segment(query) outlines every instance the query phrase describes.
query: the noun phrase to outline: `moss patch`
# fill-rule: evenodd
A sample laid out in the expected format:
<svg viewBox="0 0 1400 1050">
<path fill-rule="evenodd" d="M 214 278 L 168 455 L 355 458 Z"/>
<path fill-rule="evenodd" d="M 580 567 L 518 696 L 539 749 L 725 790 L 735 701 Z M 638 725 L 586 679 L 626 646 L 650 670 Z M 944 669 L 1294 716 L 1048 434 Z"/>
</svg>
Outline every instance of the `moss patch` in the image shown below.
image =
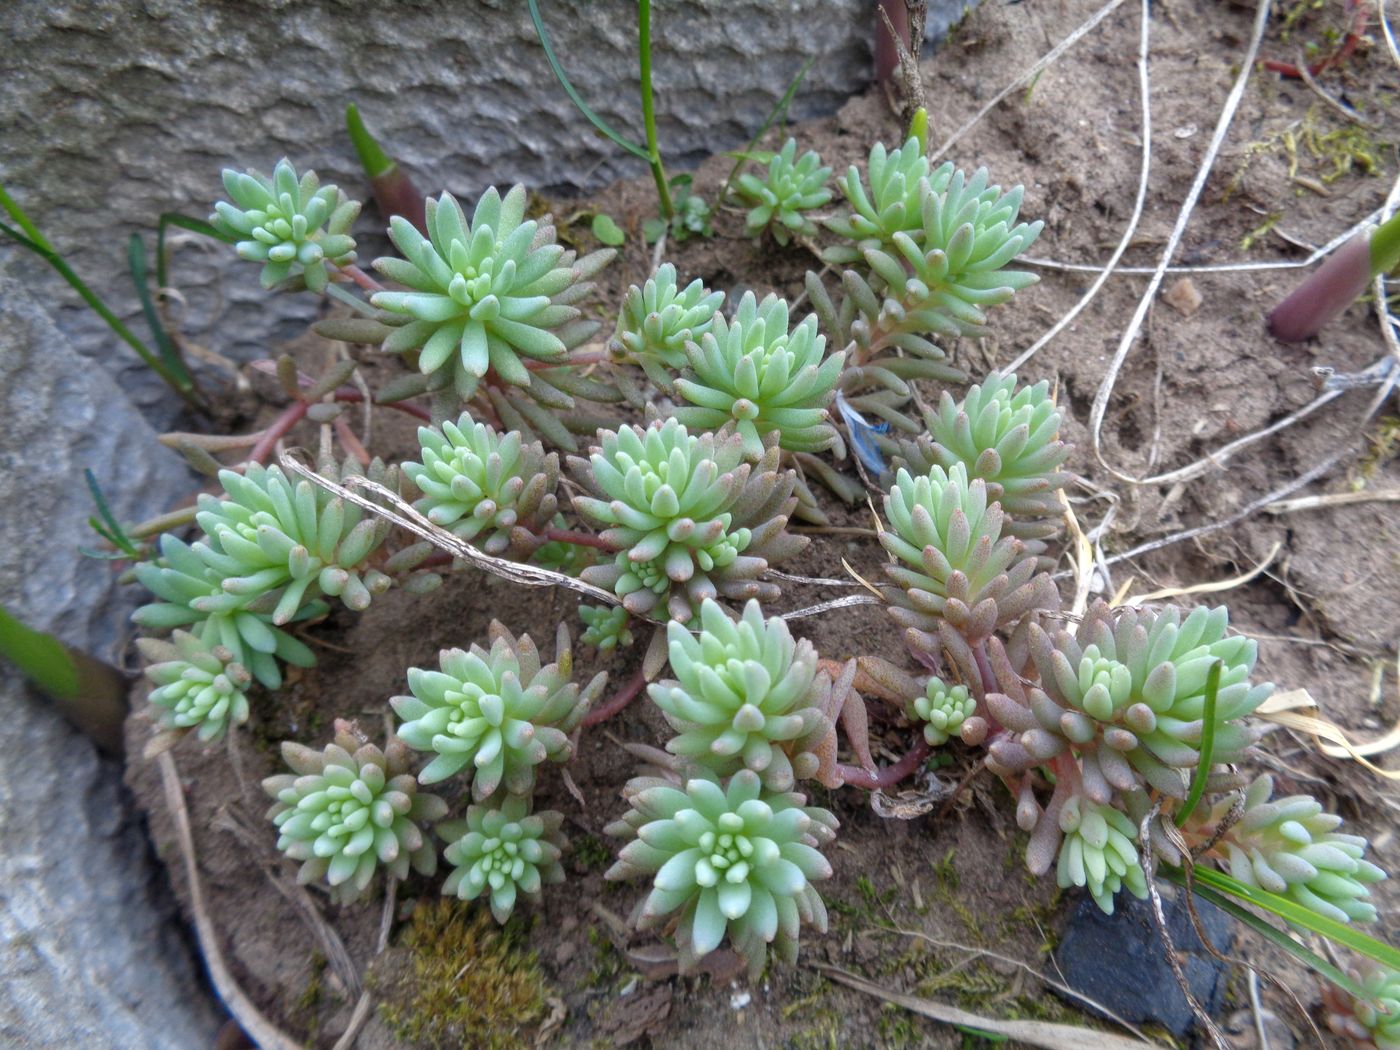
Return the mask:
<svg viewBox="0 0 1400 1050">
<path fill-rule="evenodd" d="M 381 999 L 380 1016 L 406 1044 L 431 1048 L 474 1046 L 492 1050 L 516 1047 L 528 1041 L 521 1033 L 542 1019 L 548 986 L 534 954 L 522 948 L 519 928 L 513 923 L 499 929 L 487 913 L 453 899 L 418 904 L 399 946 L 371 971 L 371 983 Z"/>
</svg>

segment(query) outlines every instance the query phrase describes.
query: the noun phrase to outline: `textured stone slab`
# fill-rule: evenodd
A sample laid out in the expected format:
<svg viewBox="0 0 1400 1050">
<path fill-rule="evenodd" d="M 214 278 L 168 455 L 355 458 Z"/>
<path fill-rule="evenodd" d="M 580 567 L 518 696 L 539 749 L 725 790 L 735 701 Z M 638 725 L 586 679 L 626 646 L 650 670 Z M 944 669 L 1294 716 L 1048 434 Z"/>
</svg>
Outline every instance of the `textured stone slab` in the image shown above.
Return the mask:
<svg viewBox="0 0 1400 1050">
<path fill-rule="evenodd" d="M 579 115 L 553 79 L 521 0 L 481 0 L 450 4 L 349 0 L 311 5 L 272 0 L 13 0 L 0 8 L 0 105 L 8 120 L 0 145 L 0 178 L 123 316 L 137 316 L 124 265 L 126 238 L 171 209 L 204 216 L 220 190 L 218 171 L 231 163 L 270 169 L 283 154 L 358 194 L 363 183 L 343 129 L 343 106 L 352 99 L 428 192 L 444 188 L 471 200 L 488 185 L 521 181 L 550 193 L 587 189 L 645 168 L 602 137 Z M 870 80 L 874 16 L 871 0 L 699 0 L 654 5 L 655 69 L 660 137 L 668 163 L 681 168 L 748 141 L 809 55 L 817 57 L 791 110 L 795 119 L 830 112 Z M 582 96 L 622 133 L 641 138 L 633 0 L 542 0 L 556 52 Z M 266 355 L 269 341 L 296 336 L 315 307 L 308 297 L 266 297 L 256 287 L 256 267 L 190 250 L 175 268 L 197 339 L 241 359 Z M 165 400 L 160 385 L 126 348 L 111 349 L 100 323 L 53 277 L 37 268 L 25 278 L 47 302 L 63 303 L 56 318 L 84 354 L 101 357 L 149 412 Z M 928 32 L 939 37 L 963 11 L 963 0 L 935 0 Z"/>
<path fill-rule="evenodd" d="M 210 1045 L 216 1016 L 144 833 L 122 786 L 120 768 L 64 722 L 5 665 L 0 667 L 0 1045 L 46 1048 L 113 1046 L 178 1050 Z M 26 622 L 110 659 L 135 595 L 115 591 L 108 563 L 78 557 L 76 547 L 91 542 L 85 521 L 92 508 L 81 476 L 86 466 L 106 482 L 118 517 L 134 518 L 166 508 L 188 493 L 192 479 L 107 374 L 76 353 L 18 281 L 0 270 L 0 602 Z"/>
</svg>

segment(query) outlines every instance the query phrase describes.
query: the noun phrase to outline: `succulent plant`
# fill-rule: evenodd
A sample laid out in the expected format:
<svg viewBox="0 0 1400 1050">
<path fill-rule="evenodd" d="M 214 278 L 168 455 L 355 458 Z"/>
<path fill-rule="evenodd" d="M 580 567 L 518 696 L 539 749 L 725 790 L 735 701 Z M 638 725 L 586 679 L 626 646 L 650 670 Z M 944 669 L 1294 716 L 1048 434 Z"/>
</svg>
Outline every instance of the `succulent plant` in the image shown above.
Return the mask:
<svg viewBox="0 0 1400 1050">
<path fill-rule="evenodd" d="M 698 277 L 683 289 L 679 287 L 675 265 L 666 262 L 642 286 L 632 285 L 625 295 L 616 330 L 608 348 L 615 357 L 637 363 L 660 388 L 670 389 L 675 373 L 686 367 L 686 343 L 698 341 L 709 330 L 724 301 L 724 292 L 709 292 Z"/>
<path fill-rule="evenodd" d="M 689 428 L 717 430 L 728 424 L 742 436 L 745 456 L 753 461 L 762 458 L 765 436 L 776 432 L 781 449 L 814 453 L 830 447 L 839 440 L 834 427 L 827 421 L 826 407 L 832 399 L 845 357 L 842 351 L 823 359 L 825 340 L 817 331 L 817 317 L 809 315 L 789 333 L 787 301 L 770 294 L 760 304 L 751 291 L 744 295 L 732 322 L 716 314 L 711 330 L 686 349 L 691 370 L 675 382 L 675 389 L 690 405 L 677 408 L 673 416 Z"/>
<path fill-rule="evenodd" d="M 965 685 L 948 686 L 939 678 L 935 676 L 928 680 L 924 694 L 914 697 L 909 705 L 908 712 L 911 718 L 923 723 L 923 736 L 930 746 L 940 746 L 957 734 L 965 722 L 976 713 L 976 702 Z"/>
<path fill-rule="evenodd" d="M 228 613 L 247 608 L 263 596 L 277 594 L 271 621 L 280 626 L 296 618 L 306 604 L 322 594 L 339 597 L 347 607 L 360 612 L 393 584 L 390 577 L 365 563 L 388 536 L 391 523 L 377 516 L 364 517 L 361 509 L 305 479 L 292 483 L 277 466 L 249 465 L 244 475 L 227 469 L 218 474 L 227 499 L 205 494 L 199 498 L 196 520 L 206 537 L 192 546 L 197 555 L 222 578 L 222 594 L 194 600 L 193 607 L 212 613 Z M 322 464 L 321 472 L 333 481 L 365 473 L 353 459 L 341 467 L 333 462 Z M 375 460 L 367 471 L 370 479 L 397 488 L 397 471 Z"/>
<path fill-rule="evenodd" d="M 985 481 L 989 500 L 998 501 L 1009 518 L 1003 532 L 1022 539 L 1035 539 L 1053 535 L 1061 509 L 1055 494 L 1069 479 L 1061 468 L 1071 449 L 1057 437 L 1062 419 L 1045 381 L 1016 391 L 1016 376 L 993 373 L 983 383 L 973 386 L 960 403 L 944 390 L 937 409 L 924 412 L 926 435 L 899 443 L 901 460 L 915 476 L 937 466 L 947 470 L 962 462 L 971 478 Z"/>
<path fill-rule="evenodd" d="M 207 604 L 222 605 L 226 600 L 222 575 L 204 561 L 195 549 L 167 532 L 159 540 L 160 557 L 135 565 L 135 576 L 158 600 L 139 607 L 131 619 L 141 627 L 154 631 L 186 626 L 207 647 L 221 646 L 229 651 L 234 661 L 248 669 L 257 680 L 268 688 L 279 688 L 282 678 L 277 659 L 302 667 L 314 666 L 316 657 L 306 645 L 272 623 L 271 611 L 265 596 L 252 603 L 253 607 L 211 613 Z M 300 619 L 320 614 L 326 609 L 323 602 L 311 602 L 301 607 Z"/>
<path fill-rule="evenodd" d="M 148 665 L 142 671 L 154 686 L 149 695 L 149 702 L 159 710 L 159 723 L 165 729 L 194 730 L 201 741 L 208 741 L 220 738 L 230 725 L 242 725 L 249 717 L 247 691 L 253 681 L 250 672 L 235 661 L 230 650 L 220 645 L 208 646 L 196 635 L 176 630 L 169 641 L 151 638 L 138 639 L 137 644 Z"/>
<path fill-rule="evenodd" d="M 1155 613 L 1129 609 L 1112 610 L 1099 601 L 1089 609 L 1074 635 L 1062 629 L 1051 634 L 1036 625 L 1030 626 L 1030 650 L 1040 674 L 1040 683 L 1026 691 L 1024 704 L 1003 694 L 989 694 L 987 701 L 994 718 L 1019 735 L 1014 745 L 992 746 L 992 762 L 1015 765 L 1044 762 L 1067 750 L 1077 758 L 1082 770 L 1082 791 L 1093 801 L 1107 805 L 1115 791 L 1130 791 L 1144 782 L 1159 791 L 1182 799 L 1199 758 L 1208 672 L 1218 660 L 1222 666 L 1215 706 L 1214 763 L 1236 762 L 1258 734 L 1240 723 L 1271 694 L 1272 685 L 1250 683 L 1258 645 L 1247 637 L 1227 636 L 1228 610 L 1198 607 L 1183 619 L 1175 607 Z"/>
<path fill-rule="evenodd" d="M 328 283 L 327 264 L 343 266 L 355 261 L 355 243 L 349 232 L 362 205 L 349 199 L 335 185 L 320 186 L 316 173 L 309 171 L 299 178 L 287 158 L 278 161 L 271 178 L 251 170 L 245 173 L 225 168 L 222 180 L 232 202 L 218 201 L 208 221 L 221 232 L 236 238 L 236 252 L 246 260 L 262 262 L 261 284 L 268 289 L 299 273 L 311 291 L 322 292 Z"/>
<path fill-rule="evenodd" d="M 1339 922 L 1372 922 L 1378 913 L 1369 896 L 1368 885 L 1385 879 L 1385 872 L 1365 858 L 1366 838 L 1337 831 L 1343 818 L 1323 811 L 1322 805 L 1309 796 L 1300 795 L 1271 800 L 1273 785 L 1272 776 L 1260 775 L 1245 792 L 1243 815 L 1225 831 L 1212 851 L 1223 856 L 1230 873 L 1239 881 L 1288 897 L 1318 913 Z M 1216 804 L 1202 822 L 1209 829 L 1221 824 L 1234 804 L 1234 797 L 1227 797 Z"/>
<path fill-rule="evenodd" d="M 426 238 L 401 216 L 391 218 L 390 237 L 405 259 L 377 258 L 373 265 L 385 276 L 411 290 L 378 292 L 370 299 L 375 306 L 406 321 L 383 342 L 385 351 L 401 353 L 418 350 L 418 370 L 431 378 L 431 390 L 453 385 L 462 399 L 472 398 L 482 377 L 491 369 L 505 383 L 529 387 L 532 379 L 523 359 L 558 364 L 565 360 L 567 350 L 594 329 L 573 324 L 581 315 L 573 305 L 592 287 L 585 282 L 615 255 L 609 248 L 577 260 L 556 243 L 553 227 L 525 219 L 526 191 L 517 185 L 503 197 L 493 186 L 478 201 L 469 224 L 456 199 L 449 192 L 425 203 Z"/>
<path fill-rule="evenodd" d="M 1359 1047 L 1373 1047 L 1377 1050 L 1400 1050 L 1400 972 L 1372 962 L 1363 970 L 1352 974 L 1364 992 L 1364 997 L 1355 997 L 1329 985 L 1323 990 L 1328 1009 L 1328 1026 L 1337 1034 L 1348 1037 Z"/>
<path fill-rule="evenodd" d="M 1068 800 L 1059 813 L 1059 823 L 1064 836 L 1060 849 L 1057 870 L 1057 883 L 1061 888 L 1086 887 L 1101 910 L 1110 915 L 1114 913 L 1114 896 L 1124 886 L 1140 900 L 1148 897 L 1145 875 L 1136 850 L 1137 829 L 1126 815 L 1111 806 L 1098 804 L 1076 796 Z"/>
<path fill-rule="evenodd" d="M 519 527 L 535 532 L 553 519 L 558 508 L 555 492 L 559 470 L 557 453 L 545 454 L 539 442 L 526 443 L 519 432 L 500 433 L 464 412 L 456 423 L 444 421 L 439 428 L 421 427 L 418 432 L 422 462 L 405 463 L 402 471 L 424 494 L 413 505 L 436 524 L 449 529 L 463 540 L 478 541 L 487 553 L 500 554 L 511 546 L 513 529 Z"/>
<path fill-rule="evenodd" d="M 587 462 L 573 457 L 569 463 L 595 496 L 573 496 L 574 509 L 604 528 L 600 538 L 619 549 L 613 561 L 583 569 L 583 580 L 614 591 L 630 614 L 649 615 L 660 606 L 679 622 L 687 622 L 704 599 L 720 596 L 741 600 L 755 597 L 766 600 L 777 595 L 776 585 L 759 579 L 769 566 L 805 547 L 806 540 L 786 534 L 785 525 L 795 503 L 792 472 L 777 470 L 778 449 L 774 444 L 755 467 L 745 462 L 741 436 L 692 435 L 674 418 L 643 429 L 629 426 L 599 433 L 599 446 Z"/>
<path fill-rule="evenodd" d="M 738 622 L 733 621 L 720 605 L 707 599 L 700 607 L 701 630 L 697 636 L 674 620 L 667 628 L 670 665 L 677 678 L 649 686 L 650 697 L 678 734 L 667 743 L 667 751 L 693 759 L 723 777 L 744 767 L 758 774 L 768 790 L 789 791 L 797 778 L 815 774 L 817 757 L 797 751 L 797 742 L 833 730 L 830 720 L 816 703 L 817 655 L 809 641 L 795 642 L 785 622 L 779 616 L 765 620 L 758 601 L 748 602 Z"/>
<path fill-rule="evenodd" d="M 970 179 L 956 170 L 944 190 L 924 196 L 921 227 L 910 232 L 895 232 L 888 247 L 866 249 L 863 256 L 872 274 L 864 294 L 855 297 L 860 316 L 852 327 L 853 337 L 865 352 L 889 345 L 917 352 L 924 349 L 928 333 L 949 337 L 984 335 L 985 308 L 1003 303 L 1038 279 L 1030 272 L 1003 269 L 1007 264 L 1030 247 L 1044 223 L 1014 225 L 1023 193 L 1019 186 L 1003 195 L 998 186 L 987 187 L 988 173 L 982 168 Z"/>
<path fill-rule="evenodd" d="M 397 737 L 413 749 L 436 754 L 418 776 L 423 784 L 434 784 L 470 766 L 474 799 L 483 801 L 503 786 L 512 794 L 528 794 L 534 787 L 536 766 L 548 760 L 565 761 L 571 753 L 569 734 L 577 726 L 605 683 L 606 674 L 599 674 L 582 690 L 572 682 L 572 656 L 567 629 L 561 625 L 557 635 L 556 662 L 542 666 L 538 649 L 527 634 L 517 639 L 502 625 L 494 620 L 489 628 L 490 651 L 474 644 L 469 651 L 448 648 L 439 654 L 440 671 L 410 668 L 407 677 L 412 695 L 391 697 L 392 706 L 402 720 Z"/>
<path fill-rule="evenodd" d="M 436 831 L 449 842 L 443 855 L 454 867 L 444 883 L 443 892 L 468 901 L 486 894 L 493 917 L 501 924 L 510 916 L 520 895 L 537 900 L 543 884 L 563 882 L 564 872 L 560 862 L 564 841 L 560 831 L 563 817 L 556 810 L 531 814 L 528 798 L 509 794 L 493 805 L 471 805 L 465 820 L 440 823 Z"/>
<path fill-rule="evenodd" d="M 444 816 L 448 807 L 438 796 L 419 791 L 409 765 L 408 750 L 392 739 L 384 750 L 370 743 L 352 722 L 337 719 L 335 739 L 321 752 L 291 741 L 282 743 L 282 756 L 295 775 L 283 774 L 266 778 L 261 785 L 276 801 L 267 814 L 279 830 L 278 848 L 293 860 L 303 861 L 297 878 L 302 885 L 325 877 L 337 902 L 348 903 L 361 896 L 381 864 L 397 879 L 405 878 L 410 866 L 426 876 L 436 871 L 436 852 L 421 829 Z"/>
<path fill-rule="evenodd" d="M 741 174 L 735 185 L 739 196 L 753 205 L 746 217 L 746 232 L 753 236 L 770 229 L 779 244 L 786 245 L 793 234 L 810 238 L 817 233 L 815 224 L 804 213 L 827 204 L 833 197 L 826 184 L 832 169 L 821 166 L 821 159 L 815 151 L 808 151 L 796 159 L 797 142 L 790 137 L 780 151 L 772 156 L 764 178 L 748 173 Z"/>
<path fill-rule="evenodd" d="M 578 613 L 586 626 L 580 640 L 585 644 L 592 646 L 603 652 L 630 646 L 634 639 L 628 625 L 630 618 L 626 609 L 620 606 L 580 604 Z"/>
<path fill-rule="evenodd" d="M 895 233 L 920 230 L 925 183 L 943 189 L 951 178 L 954 165 L 946 162 L 930 180 L 930 167 L 923 144 L 912 135 L 902 147 L 887 151 L 883 144 L 877 143 L 871 148 L 867 165 L 870 187 L 868 192 L 857 167 L 852 164 L 838 185 L 852 209 L 850 213 L 827 220 L 827 227 L 851 243 L 834 245 L 823 253 L 823 259 L 836 266 L 862 261 L 863 250 L 891 244 Z"/>
<path fill-rule="evenodd" d="M 758 774 L 742 769 L 724 785 L 707 775 L 697 775 L 681 786 L 656 778 L 636 778 L 623 790 L 632 810 L 606 829 L 609 834 L 630 839 L 605 877 L 611 880 L 651 876 L 652 891 L 638 909 L 638 926 L 645 929 L 661 926 L 673 915 L 682 971 L 718 947 L 728 932 L 731 946 L 747 960 L 754 980 L 763 969 L 770 944 L 789 964 L 796 959 L 800 926 L 804 921 L 826 931 L 826 909 L 813 883 L 831 876 L 831 866 L 818 850 L 834 839 L 838 821 L 826 810 L 807 806 L 802 794 L 765 792 Z"/>
<path fill-rule="evenodd" d="M 924 633 L 937 631 L 942 623 L 956 630 L 970 646 L 989 636 L 999 627 L 1019 619 L 1032 609 L 1054 604 L 1055 590 L 1048 577 L 1036 574 L 1037 566 L 1021 541 L 1001 534 L 1004 517 L 998 504 L 989 502 L 984 481 L 968 481 L 966 468 L 959 462 L 946 472 L 939 466 L 916 478 L 901 468 L 883 504 L 890 527 L 881 531 L 880 542 L 899 561 L 885 570 L 899 587 L 885 589 L 893 604 L 889 611 L 899 625 Z"/>
</svg>

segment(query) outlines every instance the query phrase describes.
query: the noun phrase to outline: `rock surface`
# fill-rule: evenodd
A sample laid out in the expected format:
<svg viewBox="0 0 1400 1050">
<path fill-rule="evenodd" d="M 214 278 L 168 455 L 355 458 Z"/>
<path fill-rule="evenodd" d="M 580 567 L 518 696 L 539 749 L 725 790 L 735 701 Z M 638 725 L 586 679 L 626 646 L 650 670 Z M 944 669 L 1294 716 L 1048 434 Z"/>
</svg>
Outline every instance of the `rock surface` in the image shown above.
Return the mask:
<svg viewBox="0 0 1400 1050">
<path fill-rule="evenodd" d="M 293 5 L 282 0 L 17 0 L 0 6 L 0 111 L 10 115 L 0 146 L 0 180 L 117 311 L 143 332 L 125 265 L 126 237 L 152 231 L 158 215 L 171 210 L 203 217 L 220 191 L 218 170 L 234 164 L 269 170 L 282 155 L 361 196 L 365 184 L 343 128 L 344 105 L 357 101 L 369 124 L 430 193 L 446 188 L 470 201 L 488 185 L 522 181 L 549 194 L 592 188 L 645 167 L 596 133 L 559 88 L 539 47 L 526 5 L 518 0 L 482 0 L 461 4 L 335 0 Z M 870 80 L 873 13 L 869 0 L 701 0 L 657 5 L 653 23 L 659 136 L 669 166 L 683 168 L 714 152 L 742 146 L 767 116 L 807 57 L 816 57 L 790 110 L 794 119 L 830 112 Z M 268 341 L 298 335 L 316 305 L 305 296 L 266 297 L 257 287 L 256 270 L 223 252 L 182 251 L 172 272 L 187 301 L 191 336 L 237 358 L 266 355 Z M 633 0 L 551 0 L 540 5 L 557 54 L 579 92 L 613 126 L 635 139 L 641 134 Z M 34 265 L 24 279 L 44 302 L 61 303 L 56 319 L 81 351 L 119 373 L 121 383 L 163 426 L 171 409 L 160 384 L 124 346 L 114 351 L 102 325 L 55 276 Z M 965 0 L 934 0 L 929 36 L 941 36 L 962 13 Z M 361 230 L 373 236 L 378 222 L 369 208 Z"/>
<path fill-rule="evenodd" d="M 1172 972 L 1154 922 L 1150 902 L 1140 901 L 1123 891 L 1115 900 L 1115 915 L 1105 915 L 1086 893 L 1075 906 L 1054 957 L 1068 985 L 1132 1023 L 1158 1023 L 1178 1038 L 1184 1038 L 1197 1022 Z M 1175 886 L 1160 885 L 1167 925 L 1192 993 L 1213 1018 L 1224 1008 L 1229 973 L 1228 967 L 1208 953 L 1195 931 L 1186 908 L 1178 900 Z M 1233 938 L 1233 923 L 1226 914 L 1208 902 L 1196 900 L 1197 912 L 1215 948 L 1228 955 Z M 1075 1006 L 1083 1008 L 1082 1002 L 1071 1000 Z"/>
<path fill-rule="evenodd" d="M 119 763 L 100 757 L 89 740 L 68 726 L 0 662 L 0 1009 L 0 1044 L 30 1048 L 110 1046 L 180 1050 L 210 1045 L 217 1017 L 145 835 L 122 786 Z M 108 563 L 79 557 L 75 548 L 93 542 L 85 523 L 92 510 L 81 473 L 88 466 L 104 481 L 116 515 L 129 520 L 162 510 L 189 492 L 192 480 L 109 376 L 77 354 L 15 278 L 0 268 L 0 507 L 0 591 L 6 608 L 28 624 L 111 660 L 135 595 L 116 592 Z"/>
</svg>

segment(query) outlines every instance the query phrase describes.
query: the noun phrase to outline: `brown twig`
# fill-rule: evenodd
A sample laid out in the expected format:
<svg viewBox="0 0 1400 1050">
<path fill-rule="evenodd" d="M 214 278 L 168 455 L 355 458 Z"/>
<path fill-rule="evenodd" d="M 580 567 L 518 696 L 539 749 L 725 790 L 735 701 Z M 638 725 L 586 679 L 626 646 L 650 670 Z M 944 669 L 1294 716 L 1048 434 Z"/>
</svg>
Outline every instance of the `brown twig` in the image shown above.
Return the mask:
<svg viewBox="0 0 1400 1050">
<path fill-rule="evenodd" d="M 167 806 L 170 813 L 185 867 L 196 934 L 215 991 L 243 1030 L 263 1050 L 299 1050 L 301 1044 L 278 1028 L 260 1011 L 233 978 L 220 950 L 218 936 L 207 910 L 196 858 L 191 827 L 177 768 L 173 756 L 167 751 L 157 757 Z"/>
</svg>

